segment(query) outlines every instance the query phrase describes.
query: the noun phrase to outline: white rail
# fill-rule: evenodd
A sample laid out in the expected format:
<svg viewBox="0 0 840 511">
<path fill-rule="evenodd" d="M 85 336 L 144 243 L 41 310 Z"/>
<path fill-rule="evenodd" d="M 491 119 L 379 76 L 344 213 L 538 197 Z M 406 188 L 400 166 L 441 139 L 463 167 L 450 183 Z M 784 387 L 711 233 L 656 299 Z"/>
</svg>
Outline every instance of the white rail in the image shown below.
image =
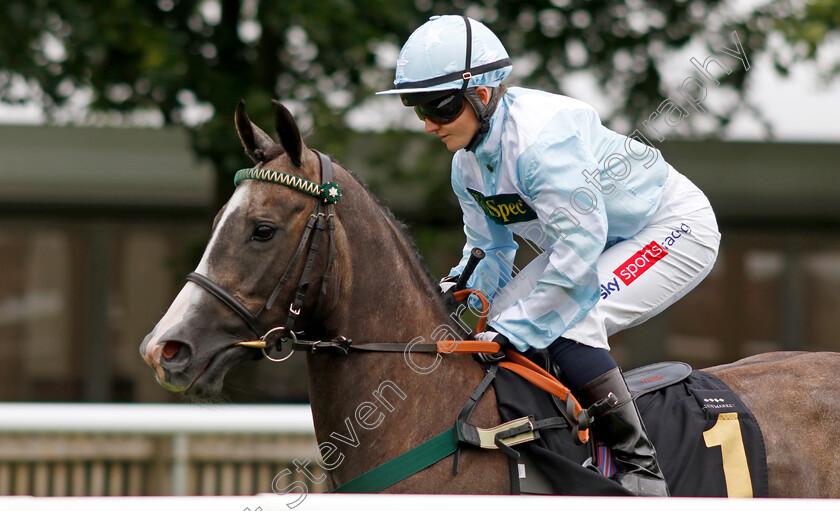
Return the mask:
<svg viewBox="0 0 840 511">
<path fill-rule="evenodd" d="M 5 446 L 16 446 L 16 439 L 40 435 L 37 448 L 44 449 L 43 443 L 49 442 L 61 435 L 141 435 L 147 437 L 169 437 L 167 468 L 169 475 L 169 492 L 174 495 L 189 494 L 192 439 L 200 435 L 255 436 L 260 435 L 283 436 L 306 439 L 314 446 L 314 430 L 309 405 L 207 405 L 169 404 L 157 405 L 135 404 L 68 404 L 0 403 L 0 434 L 5 435 Z M 17 487 L 24 488 L 30 485 L 24 479 L 36 479 L 40 488 L 57 487 L 66 492 L 68 478 L 83 479 L 86 468 L 76 463 L 73 474 L 63 475 L 73 470 L 65 463 L 58 470 L 43 463 L 31 476 L 25 463 L 18 463 L 12 468 L 11 462 L 0 466 L 0 494 L 12 487 L 8 480 L 15 479 Z M 96 469 L 97 479 L 106 478 L 107 469 L 100 463 Z M 112 478 L 114 487 L 123 478 L 116 472 Z M 20 447 L 16 456 L 26 458 L 25 447 Z M 236 477 L 228 470 L 227 479 L 232 481 Z M 0 461 L 8 454 L 0 451 Z M 254 490 L 268 490 L 265 485 Z M 139 470 L 134 467 L 135 481 Z M 103 488 L 107 483 L 99 483 L 98 488 Z M 41 489 L 51 496 L 57 494 Z M 300 439 L 296 450 L 300 451 Z M 116 471 L 124 470 L 117 466 Z"/>
<path fill-rule="evenodd" d="M 170 404 L 153 405 L 141 404 L 52 404 L 30 403 L 0 403 L 0 432 L 51 433 L 99 433 L 186 434 L 208 433 L 249 434 L 315 434 L 309 405 L 192 405 Z"/>
<path fill-rule="evenodd" d="M 480 509 L 484 511 L 519 509 L 586 509 L 619 508 L 625 511 L 669 511 L 677 506 L 682 511 L 788 511 L 793 508 L 811 511 L 835 511 L 840 509 L 840 500 L 824 499 L 691 499 L 687 498 L 667 499 L 599 497 L 548 497 L 419 495 L 337 495 L 309 494 L 304 497 L 297 493 L 278 495 L 268 493 L 237 497 L 0 497 L 0 511 L 132 511 L 137 510 L 176 511 L 286 511 L 293 509 L 312 511 L 398 509 L 402 511 L 427 511 L 431 509 Z M 265 434 L 314 435 L 310 408 L 305 405 L 248 405 L 34 404 L 0 403 L 0 434 L 139 434 L 172 436 L 173 462 L 172 476 L 184 490 L 186 463 L 183 457 L 188 445 L 177 441 L 189 442 L 189 434 L 233 434 L 254 435 Z"/>
</svg>

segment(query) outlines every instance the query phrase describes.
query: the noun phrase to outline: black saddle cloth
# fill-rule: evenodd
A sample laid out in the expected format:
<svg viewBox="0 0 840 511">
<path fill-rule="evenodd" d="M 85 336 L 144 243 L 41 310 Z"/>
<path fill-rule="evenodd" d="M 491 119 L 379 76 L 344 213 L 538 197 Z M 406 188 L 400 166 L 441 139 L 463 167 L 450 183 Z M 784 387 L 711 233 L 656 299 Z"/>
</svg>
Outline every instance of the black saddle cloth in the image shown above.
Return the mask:
<svg viewBox="0 0 840 511">
<path fill-rule="evenodd" d="M 673 496 L 702 496 L 713 497 L 742 496 L 767 497 L 768 491 L 766 459 L 763 438 L 754 416 L 735 394 L 718 377 L 695 369 L 683 380 L 663 388 L 652 387 L 635 397 L 650 438 L 657 450 L 659 462 Z M 584 462 L 594 454 L 590 446 L 575 446 L 569 429 L 541 430 L 538 440 L 517 446 L 517 450 L 525 456 L 512 461 L 511 477 L 514 489 L 518 489 L 523 476 L 534 475 L 532 463 L 540 470 L 540 480 L 547 481 L 549 488 L 537 492 L 564 495 L 628 495 L 625 490 L 595 469 L 583 467 Z M 563 415 L 554 398 L 514 373 L 500 367 L 494 383 L 501 418 L 506 421 L 530 415 L 538 420 Z M 545 366 L 545 358 L 533 360 Z"/>
</svg>

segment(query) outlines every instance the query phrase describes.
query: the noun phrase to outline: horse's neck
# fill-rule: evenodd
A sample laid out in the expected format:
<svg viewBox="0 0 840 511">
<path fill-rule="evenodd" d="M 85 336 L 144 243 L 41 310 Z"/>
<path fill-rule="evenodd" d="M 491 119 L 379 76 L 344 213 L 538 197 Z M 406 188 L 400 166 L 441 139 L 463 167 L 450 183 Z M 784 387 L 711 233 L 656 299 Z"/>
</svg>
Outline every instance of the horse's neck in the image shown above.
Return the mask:
<svg viewBox="0 0 840 511">
<path fill-rule="evenodd" d="M 436 355 L 415 353 L 410 358 L 401 353 L 354 353 L 348 356 L 329 354 L 309 356 L 310 394 L 318 441 L 334 443 L 351 461 L 331 472 L 337 482 L 341 482 L 416 445 L 453 424 L 459 409 L 482 376 L 481 368 L 467 356 L 453 356 L 436 366 Z M 356 344 L 376 342 L 409 342 L 421 338 L 430 343 L 432 332 L 442 327 L 450 332 L 459 332 L 434 296 L 436 292 L 414 250 L 384 212 L 360 187 L 341 199 L 362 193 L 347 210 L 355 212 L 353 220 L 340 219 L 349 246 L 339 251 L 342 271 L 339 276 L 341 293 L 340 305 L 331 312 L 327 329 L 330 333 L 347 336 Z"/>
<path fill-rule="evenodd" d="M 428 336 L 438 325 L 451 323 L 436 297 L 438 291 L 430 279 L 415 250 L 392 219 L 359 184 L 354 181 L 352 218 L 339 219 L 344 230 L 347 244 L 341 256 L 339 280 L 344 280 L 339 286 L 342 299 L 331 315 L 330 322 L 334 329 L 341 329 L 338 333 L 362 342 L 406 342 L 418 336 Z"/>
</svg>

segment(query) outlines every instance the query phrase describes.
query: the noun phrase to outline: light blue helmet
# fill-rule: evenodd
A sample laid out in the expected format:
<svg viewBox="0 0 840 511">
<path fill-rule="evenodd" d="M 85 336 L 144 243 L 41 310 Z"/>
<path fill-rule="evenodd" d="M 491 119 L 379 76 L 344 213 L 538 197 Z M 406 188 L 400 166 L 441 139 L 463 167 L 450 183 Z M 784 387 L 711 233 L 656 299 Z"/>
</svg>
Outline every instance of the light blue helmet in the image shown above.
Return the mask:
<svg viewBox="0 0 840 511">
<path fill-rule="evenodd" d="M 512 70 L 512 63 L 507 52 L 499 39 L 483 24 L 465 16 L 447 15 L 434 17 L 414 31 L 400 51 L 396 67 L 395 88 L 376 94 L 412 94 L 471 88 L 480 86 L 497 87 Z"/>
</svg>

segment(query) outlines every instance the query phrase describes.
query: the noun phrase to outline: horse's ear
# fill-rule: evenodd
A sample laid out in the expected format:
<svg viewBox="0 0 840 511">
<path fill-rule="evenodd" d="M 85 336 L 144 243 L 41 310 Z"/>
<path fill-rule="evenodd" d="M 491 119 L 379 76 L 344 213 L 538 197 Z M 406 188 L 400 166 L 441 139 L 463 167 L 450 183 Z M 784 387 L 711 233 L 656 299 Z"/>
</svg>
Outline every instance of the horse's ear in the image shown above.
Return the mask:
<svg viewBox="0 0 840 511">
<path fill-rule="evenodd" d="M 235 116 L 235 121 L 238 133 L 244 147 L 246 154 L 256 163 L 265 160 L 265 155 L 268 150 L 276 144 L 272 138 L 257 126 L 251 122 L 246 113 L 244 100 L 240 100 L 237 106 Z"/>
<path fill-rule="evenodd" d="M 275 129 L 280 139 L 281 144 L 296 167 L 301 166 L 302 155 L 304 147 L 303 141 L 298 127 L 290 111 L 278 101 L 272 99 L 272 104 L 275 116 Z"/>
</svg>

